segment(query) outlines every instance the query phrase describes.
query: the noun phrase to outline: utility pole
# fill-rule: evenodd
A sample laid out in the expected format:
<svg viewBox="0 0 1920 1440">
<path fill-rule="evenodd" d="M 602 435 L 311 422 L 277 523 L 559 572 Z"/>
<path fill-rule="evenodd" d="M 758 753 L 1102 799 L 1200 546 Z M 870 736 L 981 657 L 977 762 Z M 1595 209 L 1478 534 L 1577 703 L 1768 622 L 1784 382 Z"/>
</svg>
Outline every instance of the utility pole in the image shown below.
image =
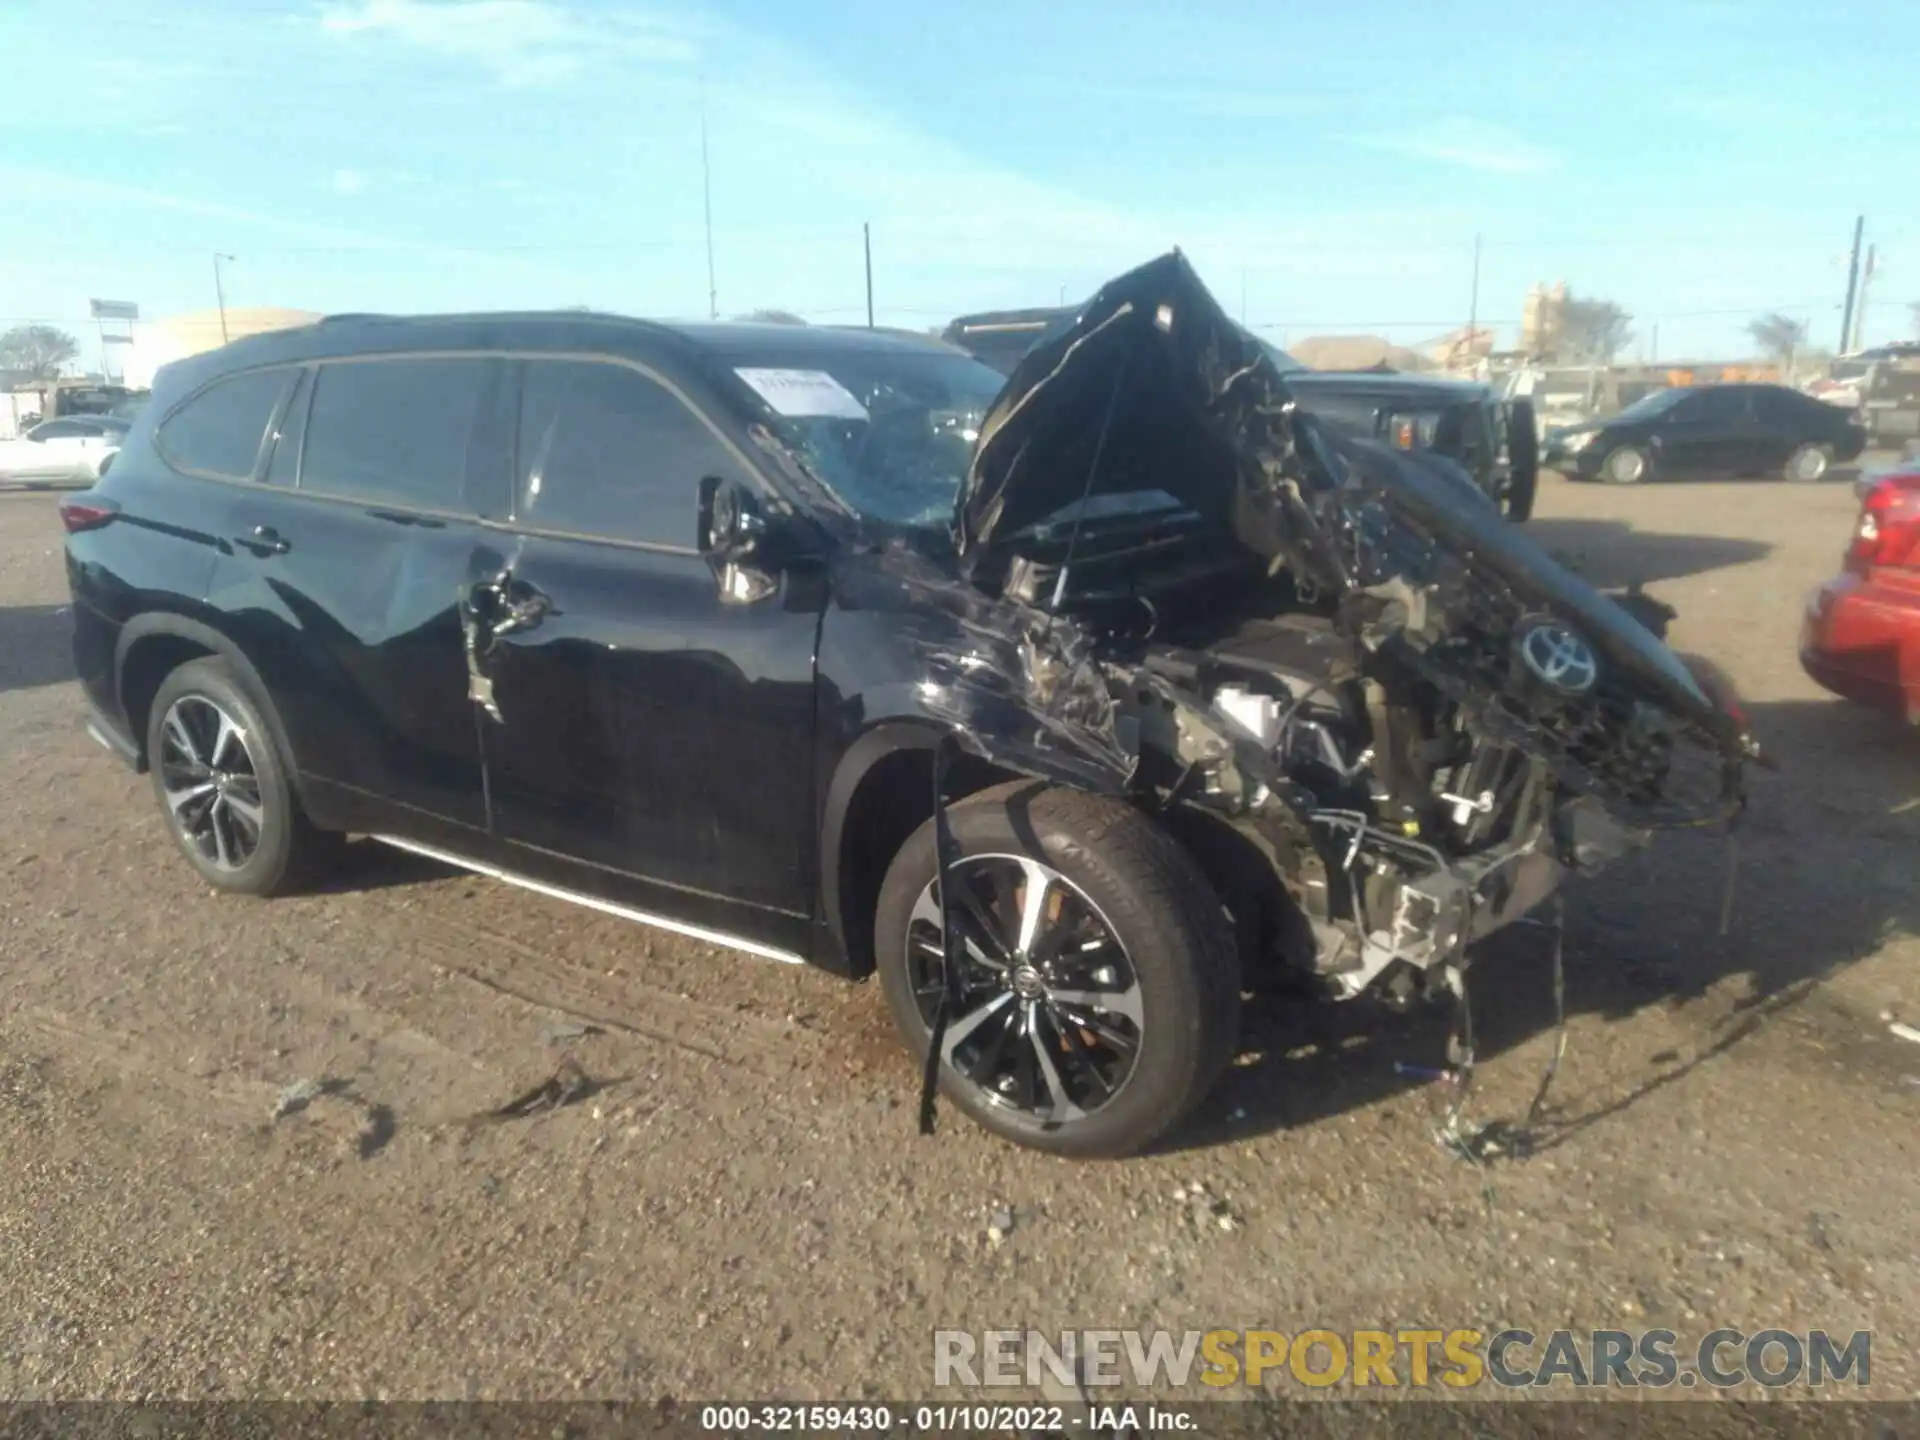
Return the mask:
<svg viewBox="0 0 1920 1440">
<path fill-rule="evenodd" d="M 710 319 L 718 320 L 717 289 L 715 277 L 707 116 L 704 80 L 702 76 L 700 91 L 700 125 L 706 258 L 709 284 Z"/>
<path fill-rule="evenodd" d="M 865 262 L 866 305 L 867 315 L 867 326 L 870 330 L 875 328 L 870 227 L 870 222 L 863 222 L 863 242 Z"/>
<path fill-rule="evenodd" d="M 1471 296 L 1467 339 L 1470 348 L 1473 344 L 1474 334 L 1477 324 L 1477 309 L 1482 247 L 1482 235 L 1476 232 L 1474 243 Z"/>
<path fill-rule="evenodd" d="M 1849 349 L 1856 351 L 1862 348 L 1869 289 L 1876 267 L 1877 245 L 1870 244 L 1867 249 L 1858 289 L 1858 299 L 1854 309 L 1853 335 Z"/>
<path fill-rule="evenodd" d="M 1857 216 L 1849 264 L 1849 275 L 1843 314 L 1843 320 L 1840 349 L 1843 354 L 1849 350 L 1849 341 L 1852 334 L 1861 259 L 1861 250 L 1864 228 L 1864 216 Z"/>
<path fill-rule="evenodd" d="M 1240 324 L 1244 328 L 1246 324 L 1247 310 L 1247 282 L 1246 269 L 1243 265 L 1240 274 Z"/>
<path fill-rule="evenodd" d="M 1659 324 L 1656 320 L 1652 326 L 1650 363 L 1657 364 L 1659 351 Z"/>
<path fill-rule="evenodd" d="M 216 252 L 213 257 L 213 265 L 217 300 L 223 345 L 229 342 L 222 272 L 222 261 L 232 262 L 236 257 L 230 254 L 224 254 Z"/>
</svg>

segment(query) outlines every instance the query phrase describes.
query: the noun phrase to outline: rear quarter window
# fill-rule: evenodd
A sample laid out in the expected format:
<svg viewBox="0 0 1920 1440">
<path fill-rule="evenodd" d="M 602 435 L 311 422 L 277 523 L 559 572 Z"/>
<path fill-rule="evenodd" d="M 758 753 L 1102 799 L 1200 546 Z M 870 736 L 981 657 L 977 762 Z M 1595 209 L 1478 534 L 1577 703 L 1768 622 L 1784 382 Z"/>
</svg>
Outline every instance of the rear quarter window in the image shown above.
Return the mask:
<svg viewBox="0 0 1920 1440">
<path fill-rule="evenodd" d="M 168 466 L 184 472 L 231 479 L 249 479 L 254 475 L 270 421 L 296 371 L 285 368 L 240 373 L 214 382 L 185 403 L 158 428 L 155 445 Z"/>
</svg>

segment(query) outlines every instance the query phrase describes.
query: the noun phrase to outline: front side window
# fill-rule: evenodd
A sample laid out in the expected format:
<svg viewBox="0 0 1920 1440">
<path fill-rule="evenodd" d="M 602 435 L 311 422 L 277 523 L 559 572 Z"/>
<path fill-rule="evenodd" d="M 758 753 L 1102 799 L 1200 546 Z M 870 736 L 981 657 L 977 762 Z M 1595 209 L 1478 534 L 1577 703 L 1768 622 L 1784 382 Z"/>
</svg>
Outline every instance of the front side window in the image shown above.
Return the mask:
<svg viewBox="0 0 1920 1440">
<path fill-rule="evenodd" d="M 300 487 L 317 493 L 409 508 L 465 513 L 469 448 L 491 370 L 486 357 L 398 357 L 325 363 L 314 375 L 300 468 Z"/>
<path fill-rule="evenodd" d="M 245 372 L 219 380 L 199 393 L 165 421 L 155 439 L 162 457 L 175 469 L 228 479 L 248 479 L 254 475 L 270 420 L 295 371 L 286 368 Z"/>
<path fill-rule="evenodd" d="M 1657 389 L 1624 408 L 1617 418 L 1624 421 L 1648 420 L 1664 415 L 1686 418 L 1699 398 L 1698 393 L 1682 388 Z"/>
<path fill-rule="evenodd" d="M 38 426 L 31 434 L 30 438 L 38 442 L 79 438 L 83 432 L 77 423 L 70 421 L 54 421 Z"/>
<path fill-rule="evenodd" d="M 708 425 L 681 399 L 652 378 L 628 366 L 608 361 L 528 361 L 520 401 L 516 495 L 518 521 L 535 529 L 690 549 L 696 542 L 698 486 L 704 476 L 739 477 L 741 467 Z"/>
</svg>

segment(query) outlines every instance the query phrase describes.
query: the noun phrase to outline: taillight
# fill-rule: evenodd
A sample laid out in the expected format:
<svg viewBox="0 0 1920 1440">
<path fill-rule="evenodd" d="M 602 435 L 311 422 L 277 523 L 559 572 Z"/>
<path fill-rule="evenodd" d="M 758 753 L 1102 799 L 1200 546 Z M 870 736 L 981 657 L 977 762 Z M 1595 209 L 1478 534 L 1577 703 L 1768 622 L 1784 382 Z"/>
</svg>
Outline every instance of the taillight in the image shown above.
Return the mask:
<svg viewBox="0 0 1920 1440">
<path fill-rule="evenodd" d="M 77 533 L 98 529 L 110 523 L 118 515 L 118 507 L 110 501 L 89 495 L 83 494 L 63 499 L 59 506 L 60 519 L 67 533 Z"/>
<path fill-rule="evenodd" d="M 1875 568 L 1920 568 L 1920 471 L 1884 475 L 1869 489 L 1863 500 L 1858 525 L 1846 557 L 1846 569 L 1862 576 Z"/>
</svg>

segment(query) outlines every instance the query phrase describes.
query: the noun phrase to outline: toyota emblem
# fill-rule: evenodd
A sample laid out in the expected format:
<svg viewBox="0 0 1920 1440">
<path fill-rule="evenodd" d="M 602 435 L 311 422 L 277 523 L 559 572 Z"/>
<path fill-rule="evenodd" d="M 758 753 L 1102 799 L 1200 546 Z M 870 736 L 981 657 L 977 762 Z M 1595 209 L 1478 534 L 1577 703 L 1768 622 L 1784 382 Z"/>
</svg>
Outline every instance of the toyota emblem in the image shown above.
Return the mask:
<svg viewBox="0 0 1920 1440">
<path fill-rule="evenodd" d="M 1520 655 L 1527 668 L 1544 683 L 1564 693 L 1575 695 L 1583 694 L 1592 689 L 1598 678 L 1598 659 L 1590 645 L 1570 629 L 1553 621 L 1541 621 L 1527 628 L 1520 638 Z"/>
</svg>

